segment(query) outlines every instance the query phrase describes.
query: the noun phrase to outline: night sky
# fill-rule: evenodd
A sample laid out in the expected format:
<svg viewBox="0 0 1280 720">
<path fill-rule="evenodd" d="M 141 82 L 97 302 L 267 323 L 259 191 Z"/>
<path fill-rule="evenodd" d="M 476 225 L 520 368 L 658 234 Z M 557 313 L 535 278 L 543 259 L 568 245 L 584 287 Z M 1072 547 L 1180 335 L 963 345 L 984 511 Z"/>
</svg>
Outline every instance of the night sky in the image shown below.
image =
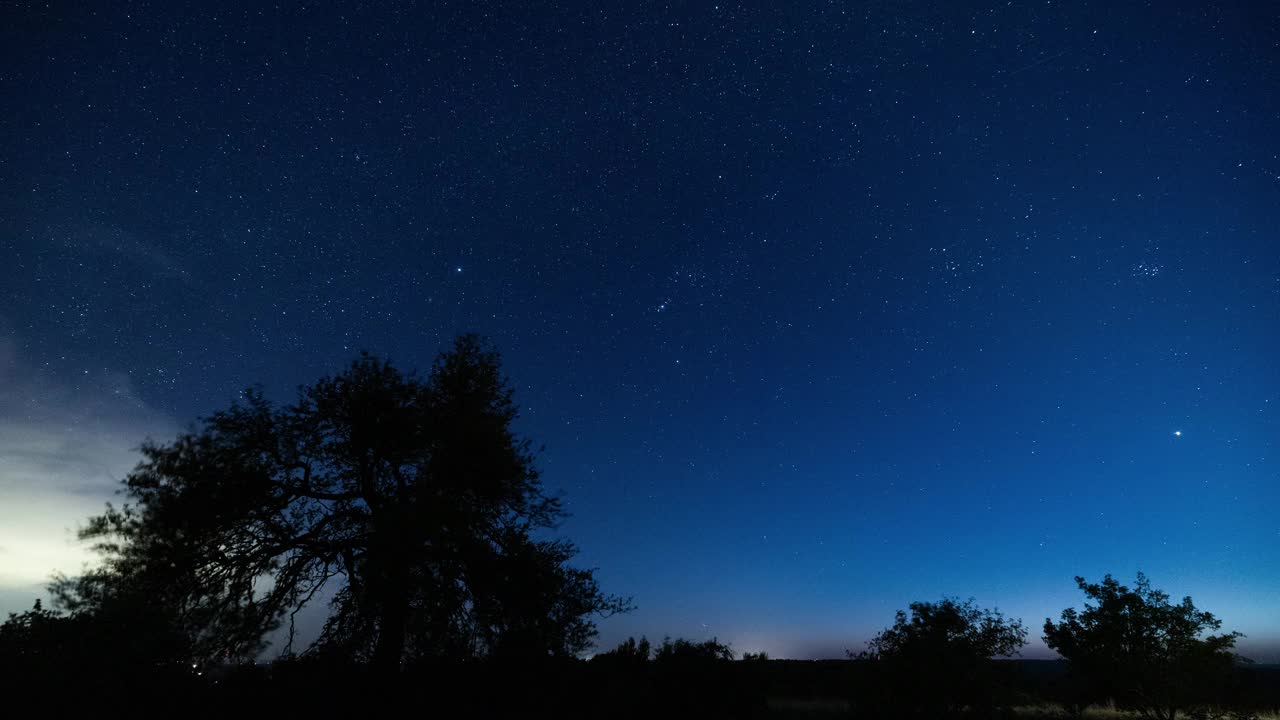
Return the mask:
<svg viewBox="0 0 1280 720">
<path fill-rule="evenodd" d="M 1084 600 L 1071 577 L 1146 572 L 1157 586 L 1220 615 L 1247 656 L 1280 662 L 1280 22 L 1270 3 L 873 3 L 658 4 L 433 3 L 220 8 L 163 3 L 7 4 L 0 19 L 0 611 L 28 608 L 54 569 L 75 572 L 88 557 L 72 530 L 110 497 L 146 435 L 164 439 L 257 382 L 279 401 L 367 350 L 424 370 L 457 332 L 478 331 L 498 344 L 523 409 L 518 429 L 542 445 L 546 486 L 564 493 L 572 516 L 562 527 L 607 591 L 633 596 L 638 610 L 600 623 L 602 648 L 630 635 L 710 637 L 784 657 L 844 656 L 914 601 L 957 595 L 1026 620 L 1039 658 L 1042 620 Z"/>
</svg>

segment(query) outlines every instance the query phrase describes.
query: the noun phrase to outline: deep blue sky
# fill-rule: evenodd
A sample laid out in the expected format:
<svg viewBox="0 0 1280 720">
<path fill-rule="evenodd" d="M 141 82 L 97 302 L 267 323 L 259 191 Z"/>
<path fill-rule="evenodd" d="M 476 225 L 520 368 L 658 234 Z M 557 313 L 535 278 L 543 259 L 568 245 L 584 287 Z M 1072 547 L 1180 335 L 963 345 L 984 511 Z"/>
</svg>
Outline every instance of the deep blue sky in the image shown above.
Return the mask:
<svg viewBox="0 0 1280 720">
<path fill-rule="evenodd" d="M 25 607 L 44 576 L 80 562 L 65 530 L 102 504 L 146 433 L 163 437 L 257 382 L 281 399 L 366 349 L 423 368 L 456 332 L 479 331 L 499 344 L 524 409 L 520 429 L 545 447 L 545 477 L 574 515 L 563 527 L 609 591 L 635 596 L 638 611 L 602 623 L 602 646 L 631 634 L 709 636 L 784 656 L 842 655 L 912 601 L 958 594 L 1024 619 L 1037 639 L 1043 618 L 1081 600 L 1071 576 L 1147 572 L 1156 586 L 1217 612 L 1256 658 L 1280 660 L 1280 237 L 1280 23 L 1265 3 L 848 3 L 562 5 L 465 3 L 410 6 L 183 8 L 177 3 L 8 5 L 0 29 L 0 427 L 0 549 L 0 604 Z"/>
</svg>

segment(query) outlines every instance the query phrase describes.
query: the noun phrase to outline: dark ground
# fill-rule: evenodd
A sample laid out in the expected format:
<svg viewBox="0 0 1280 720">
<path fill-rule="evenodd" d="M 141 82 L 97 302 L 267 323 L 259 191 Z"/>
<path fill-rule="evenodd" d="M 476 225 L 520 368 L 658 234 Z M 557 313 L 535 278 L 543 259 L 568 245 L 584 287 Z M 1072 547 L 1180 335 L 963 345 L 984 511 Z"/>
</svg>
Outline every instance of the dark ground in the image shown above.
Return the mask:
<svg viewBox="0 0 1280 720">
<path fill-rule="evenodd" d="M 1 683 L 8 697 L 39 698 L 56 717 L 71 713 L 80 704 L 100 712 L 104 708 L 194 716 L 369 716 L 412 709 L 422 715 L 448 717 L 736 717 L 884 716 L 859 706 L 858 689 L 867 679 L 856 663 L 838 660 L 814 661 L 772 660 L 707 663 L 664 667 L 652 662 L 632 665 L 578 662 L 539 666 L 460 664 L 407 668 L 401 677 L 391 680 L 375 677 L 358 667 L 304 663 L 216 668 L 197 675 L 189 668 L 158 669 L 141 675 L 106 666 L 86 676 L 6 677 Z M 998 707 L 1060 703 L 1067 688 L 1066 668 L 1060 661 L 1002 661 L 998 692 Z M 1220 704 L 1242 710 L 1271 711 L 1280 706 L 1280 664 L 1240 667 Z M 1007 710 L 993 710 L 982 715 L 1008 718 Z"/>
</svg>

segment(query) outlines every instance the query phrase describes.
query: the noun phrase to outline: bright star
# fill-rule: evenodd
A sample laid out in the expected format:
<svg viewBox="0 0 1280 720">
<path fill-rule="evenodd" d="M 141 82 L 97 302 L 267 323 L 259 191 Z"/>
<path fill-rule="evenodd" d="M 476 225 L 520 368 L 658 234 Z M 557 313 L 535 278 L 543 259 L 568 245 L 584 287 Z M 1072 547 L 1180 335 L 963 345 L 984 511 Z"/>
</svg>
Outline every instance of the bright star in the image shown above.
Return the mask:
<svg viewBox="0 0 1280 720">
<path fill-rule="evenodd" d="M 1181 437 L 1183 431 L 1179 430 L 1175 430 L 1173 434 L 1177 437 Z"/>
</svg>

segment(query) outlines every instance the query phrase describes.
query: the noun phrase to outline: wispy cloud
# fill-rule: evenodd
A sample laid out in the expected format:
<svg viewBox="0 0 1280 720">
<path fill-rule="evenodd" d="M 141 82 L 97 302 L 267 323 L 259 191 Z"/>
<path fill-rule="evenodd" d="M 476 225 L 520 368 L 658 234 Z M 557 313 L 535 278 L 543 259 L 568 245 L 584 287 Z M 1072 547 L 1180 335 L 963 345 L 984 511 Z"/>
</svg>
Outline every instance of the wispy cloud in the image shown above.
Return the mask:
<svg viewBox="0 0 1280 720">
<path fill-rule="evenodd" d="M 27 607 L 54 571 L 77 572 L 94 558 L 76 538 L 76 530 L 88 516 L 99 512 L 119 487 L 119 480 L 140 460 L 136 449 L 147 436 L 163 437 L 176 431 L 175 422 L 139 399 L 126 373 L 96 371 L 72 378 L 56 377 L 25 362 L 12 338 L 0 334 L 0 549 L 0 614 Z"/>
</svg>

